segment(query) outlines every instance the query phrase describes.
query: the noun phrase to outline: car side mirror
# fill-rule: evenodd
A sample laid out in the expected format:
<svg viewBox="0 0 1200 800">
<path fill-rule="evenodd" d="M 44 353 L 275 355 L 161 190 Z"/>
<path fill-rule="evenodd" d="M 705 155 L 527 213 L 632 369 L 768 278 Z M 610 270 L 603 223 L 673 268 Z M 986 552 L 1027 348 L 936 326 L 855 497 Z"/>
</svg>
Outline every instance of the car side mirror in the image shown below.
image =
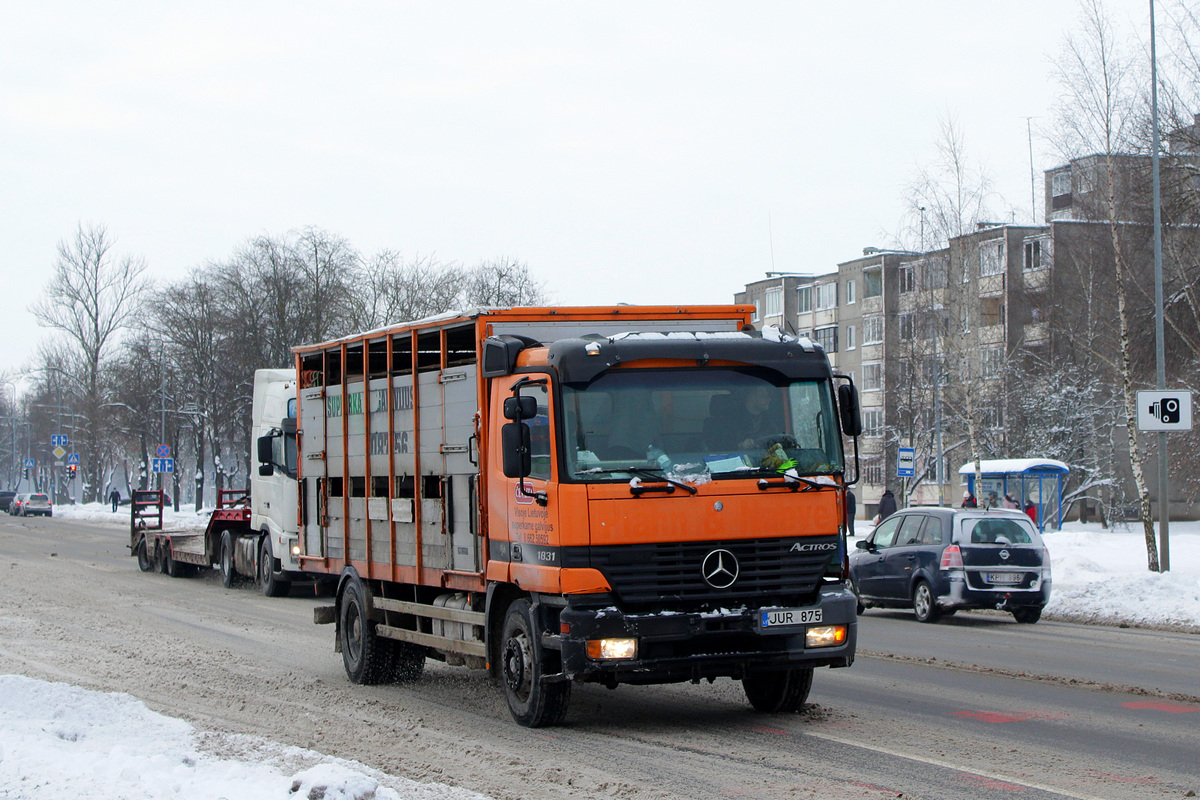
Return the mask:
<svg viewBox="0 0 1200 800">
<path fill-rule="evenodd" d="M 857 540 L 856 545 L 857 549 L 868 551 L 872 548 L 871 542 L 867 540 Z"/>
</svg>

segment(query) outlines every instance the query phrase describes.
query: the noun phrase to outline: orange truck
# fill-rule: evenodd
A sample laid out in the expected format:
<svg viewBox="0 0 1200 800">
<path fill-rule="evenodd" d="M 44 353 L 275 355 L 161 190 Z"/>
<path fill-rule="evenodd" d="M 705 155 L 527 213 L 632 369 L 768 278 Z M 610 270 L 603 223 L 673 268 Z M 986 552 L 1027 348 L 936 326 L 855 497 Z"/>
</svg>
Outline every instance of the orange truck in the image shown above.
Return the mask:
<svg viewBox="0 0 1200 800">
<path fill-rule="evenodd" d="M 338 580 L 334 604 L 316 608 L 315 622 L 336 624 L 335 646 L 353 683 L 412 682 L 421 675 L 426 658 L 492 671 L 517 722 L 534 728 L 563 721 L 574 683 L 655 684 L 727 677 L 741 681 L 751 706 L 764 712 L 795 711 L 807 699 L 815 666 L 849 667 L 856 649 L 856 601 L 848 582 L 845 505 L 850 473 L 842 441 L 861 434 L 857 394 L 849 376 L 834 375 L 822 349 L 807 339 L 752 329 L 750 306 L 623 306 L 481 309 L 394 326 L 296 349 L 299 569 Z"/>
</svg>

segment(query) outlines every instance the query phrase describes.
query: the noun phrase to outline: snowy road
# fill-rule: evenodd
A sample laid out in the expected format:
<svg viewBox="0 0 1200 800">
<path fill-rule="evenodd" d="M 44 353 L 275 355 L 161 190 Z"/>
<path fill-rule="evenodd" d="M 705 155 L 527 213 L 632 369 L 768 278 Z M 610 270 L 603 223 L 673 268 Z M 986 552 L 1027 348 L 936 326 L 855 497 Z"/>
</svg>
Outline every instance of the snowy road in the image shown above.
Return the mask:
<svg viewBox="0 0 1200 800">
<path fill-rule="evenodd" d="M 615 692 L 585 685 L 576 692 L 566 727 L 544 731 L 523 730 L 511 721 L 501 695 L 484 674 L 432 663 L 415 687 L 349 685 L 332 644 L 332 629 L 311 624 L 312 598 L 267 599 L 251 589 L 223 590 L 215 576 L 182 581 L 140 572 L 126 550 L 123 530 L 55 519 L 0 519 L 0 671 L 133 695 L 157 711 L 186 719 L 204 730 L 248 734 L 361 762 L 388 774 L 458 786 L 496 798 L 850 798 L 1051 798 L 1167 798 L 1200 789 L 1200 691 L 1134 693 L 1123 687 L 1073 686 L 1063 681 L 1028 681 L 1003 673 L 943 668 L 942 640 L 970 652 L 989 636 L 1002 637 L 1009 655 L 1024 648 L 1060 663 L 1053 669 L 1071 672 L 1070 659 L 1088 658 L 1046 646 L 1054 624 L 958 623 L 923 645 L 910 638 L 919 628 L 909 620 L 869 612 L 863 631 L 865 656 L 849 670 L 818 670 L 810 704 L 801 715 L 768 717 L 751 713 L 737 684 L 724 680 L 710 686 L 623 687 Z M 1184 660 L 1172 678 L 1186 688 L 1200 658 L 1200 637 L 1163 633 Z M 1129 631 L 1090 629 L 1070 640 L 1098 639 L 1116 648 Z M 1140 640 L 1152 648 L 1159 634 L 1142 631 Z"/>
</svg>

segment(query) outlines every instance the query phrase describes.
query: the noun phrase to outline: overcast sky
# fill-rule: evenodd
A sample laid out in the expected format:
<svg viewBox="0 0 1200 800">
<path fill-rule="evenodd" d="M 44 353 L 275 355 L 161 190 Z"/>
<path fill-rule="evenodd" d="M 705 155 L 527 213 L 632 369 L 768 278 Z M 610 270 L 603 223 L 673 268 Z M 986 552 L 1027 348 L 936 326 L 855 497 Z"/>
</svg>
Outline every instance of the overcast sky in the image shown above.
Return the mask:
<svg viewBox="0 0 1200 800">
<path fill-rule="evenodd" d="M 80 222 L 102 224 L 118 239 L 117 252 L 144 257 L 155 279 L 176 280 L 193 267 L 229 256 L 248 237 L 313 225 L 341 235 L 366 254 L 385 248 L 470 264 L 502 255 L 525 261 L 561 304 L 731 302 L 734 293 L 769 270 L 825 272 L 870 246 L 893 246 L 917 164 L 932 160 L 939 117 L 956 116 L 971 155 L 993 175 L 1003 219 L 1031 219 L 1028 116 L 1047 121 L 1056 96 L 1049 61 L 1079 14 L 1076 0 L 785 2 L 204 2 L 14 2 L 0 5 L 0 266 L 0 371 L 28 364 L 45 333 L 27 312 L 53 268 L 57 246 Z M 1033 160 L 1038 177 L 1059 159 L 1034 131 Z M 1109 0 L 1114 13 L 1141 23 L 1143 0 Z"/>
</svg>

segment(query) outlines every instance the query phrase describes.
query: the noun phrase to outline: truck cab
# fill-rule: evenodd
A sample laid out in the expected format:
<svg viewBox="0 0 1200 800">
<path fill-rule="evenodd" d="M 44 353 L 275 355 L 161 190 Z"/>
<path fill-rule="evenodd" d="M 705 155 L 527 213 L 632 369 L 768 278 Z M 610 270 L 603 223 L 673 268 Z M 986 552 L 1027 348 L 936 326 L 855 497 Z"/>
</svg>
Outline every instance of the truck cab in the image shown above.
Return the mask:
<svg viewBox="0 0 1200 800">
<path fill-rule="evenodd" d="M 251 530 L 260 535 L 254 540 L 254 552 L 244 554 L 257 563 L 257 576 L 264 594 L 275 597 L 286 593 L 292 581 L 302 579 L 299 562 L 296 463 L 296 372 L 291 369 L 263 369 L 255 371 L 252 414 L 252 435 L 256 443 L 258 467 L 250 476 Z"/>
</svg>

